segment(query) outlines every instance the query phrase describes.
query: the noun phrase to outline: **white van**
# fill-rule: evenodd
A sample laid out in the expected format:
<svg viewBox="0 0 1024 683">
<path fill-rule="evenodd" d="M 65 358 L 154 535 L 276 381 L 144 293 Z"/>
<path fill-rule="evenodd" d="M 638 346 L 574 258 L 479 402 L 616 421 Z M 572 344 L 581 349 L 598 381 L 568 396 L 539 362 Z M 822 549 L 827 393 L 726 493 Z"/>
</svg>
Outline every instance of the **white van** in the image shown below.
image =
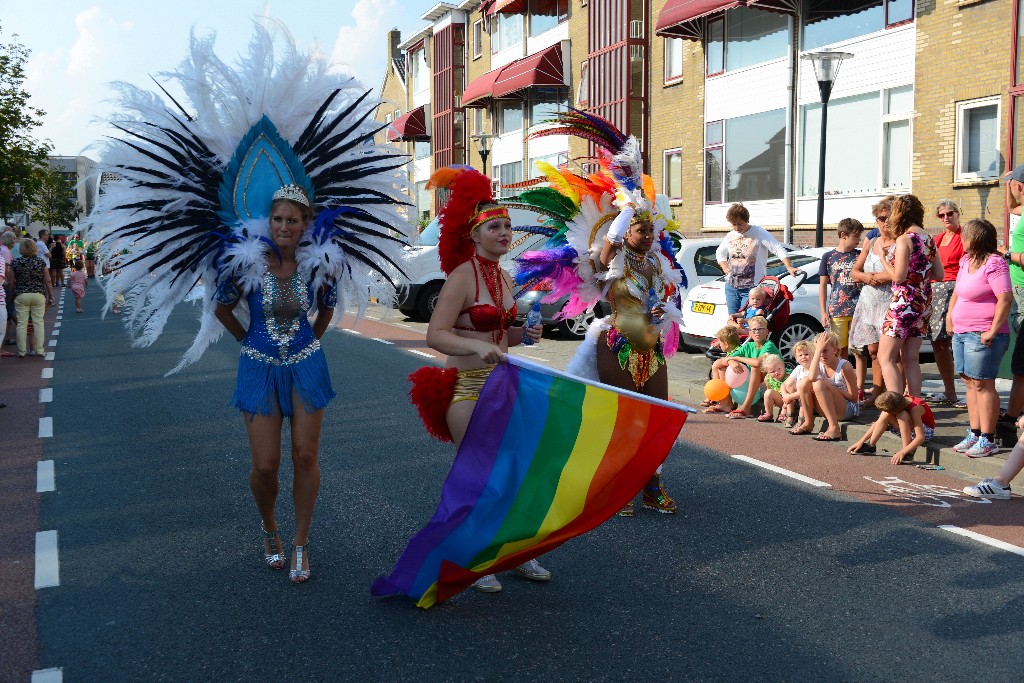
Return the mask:
<svg viewBox="0 0 1024 683">
<path fill-rule="evenodd" d="M 436 304 L 438 296 L 446 278 L 441 269 L 437 246 L 439 235 L 439 223 L 436 216 L 421 233 L 419 245 L 406 248 L 403 254 L 403 267 L 410 282 L 398 290 L 398 307 L 401 312 L 410 317 L 414 315 L 424 320 L 429 320 Z M 546 240 L 546 236 L 521 231 L 520 227 L 541 225 L 542 217 L 535 213 L 518 209 L 509 209 L 514 232 L 512 245 L 509 251 L 501 260 L 502 267 L 513 273 L 513 259 L 526 250 L 540 248 Z"/>
</svg>

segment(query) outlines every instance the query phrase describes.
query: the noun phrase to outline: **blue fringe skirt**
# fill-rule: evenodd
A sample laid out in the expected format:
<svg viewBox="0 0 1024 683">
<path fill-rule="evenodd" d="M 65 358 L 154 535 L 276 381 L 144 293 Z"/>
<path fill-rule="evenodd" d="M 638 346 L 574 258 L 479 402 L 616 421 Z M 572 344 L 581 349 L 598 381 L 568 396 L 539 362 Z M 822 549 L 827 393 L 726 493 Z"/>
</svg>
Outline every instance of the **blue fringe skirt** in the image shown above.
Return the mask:
<svg viewBox="0 0 1024 683">
<path fill-rule="evenodd" d="M 307 413 L 312 413 L 325 407 L 337 395 L 333 389 L 325 356 L 322 350 L 317 349 L 306 358 L 294 364 L 275 364 L 259 361 L 244 354 L 240 355 L 236 386 L 232 401 L 233 406 L 252 415 L 280 415 L 289 419 L 293 414 L 293 390 Z"/>
</svg>

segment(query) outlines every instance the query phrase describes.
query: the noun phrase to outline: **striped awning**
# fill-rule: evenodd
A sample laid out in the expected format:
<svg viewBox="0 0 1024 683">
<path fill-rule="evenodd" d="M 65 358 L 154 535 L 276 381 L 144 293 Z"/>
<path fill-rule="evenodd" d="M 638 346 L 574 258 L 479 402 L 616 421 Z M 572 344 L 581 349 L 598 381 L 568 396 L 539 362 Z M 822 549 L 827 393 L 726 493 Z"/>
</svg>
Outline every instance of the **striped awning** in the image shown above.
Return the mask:
<svg viewBox="0 0 1024 683">
<path fill-rule="evenodd" d="M 529 87 L 564 87 L 568 84 L 565 69 L 564 48 L 567 41 L 563 41 L 544 50 L 487 73 L 471 82 L 464 91 L 462 97 L 462 106 L 485 106 L 488 99 L 506 97 Z"/>
<path fill-rule="evenodd" d="M 390 142 L 404 140 L 423 140 L 429 138 L 424 107 L 420 106 L 399 117 L 393 121 L 387 131 L 387 140 Z"/>
<path fill-rule="evenodd" d="M 659 14 L 655 31 L 658 36 L 699 40 L 703 38 L 703 20 L 711 15 L 741 6 L 792 14 L 796 13 L 798 0 L 668 0 Z"/>
</svg>

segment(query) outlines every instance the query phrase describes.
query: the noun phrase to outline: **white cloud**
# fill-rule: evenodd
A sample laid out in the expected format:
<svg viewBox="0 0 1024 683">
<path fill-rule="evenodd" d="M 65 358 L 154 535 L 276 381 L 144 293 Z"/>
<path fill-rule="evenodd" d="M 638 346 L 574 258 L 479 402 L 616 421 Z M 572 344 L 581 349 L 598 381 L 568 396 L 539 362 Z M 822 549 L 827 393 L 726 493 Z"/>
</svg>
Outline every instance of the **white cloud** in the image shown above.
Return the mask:
<svg viewBox="0 0 1024 683">
<path fill-rule="evenodd" d="M 351 14 L 356 24 L 344 26 L 339 29 L 331 56 L 332 69 L 355 76 L 369 87 L 377 87 L 377 80 L 385 67 L 386 59 L 386 34 L 394 25 L 396 18 L 403 16 L 402 8 L 396 0 L 357 0 Z"/>
<path fill-rule="evenodd" d="M 75 22 L 79 37 L 69 50 L 68 75 L 72 77 L 77 77 L 89 73 L 105 55 L 106 42 L 102 34 L 109 23 L 104 18 L 101 11 L 98 7 L 93 7 L 76 15 Z"/>
</svg>

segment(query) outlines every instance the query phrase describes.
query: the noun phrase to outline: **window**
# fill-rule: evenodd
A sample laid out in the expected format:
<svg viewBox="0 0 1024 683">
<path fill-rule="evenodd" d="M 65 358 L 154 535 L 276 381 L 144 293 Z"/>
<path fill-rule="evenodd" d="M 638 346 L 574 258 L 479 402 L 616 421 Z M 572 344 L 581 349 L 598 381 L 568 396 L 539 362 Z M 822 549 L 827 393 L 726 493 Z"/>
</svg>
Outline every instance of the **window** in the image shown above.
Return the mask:
<svg viewBox="0 0 1024 683">
<path fill-rule="evenodd" d="M 664 152 L 663 175 L 663 193 L 670 199 L 677 200 L 682 198 L 682 185 L 681 150 L 678 149 L 674 150 L 668 150 Z"/>
<path fill-rule="evenodd" d="M 494 171 L 499 183 L 503 186 L 520 182 L 523 180 L 523 176 L 522 161 L 508 163 L 495 166 Z M 518 190 L 513 188 L 508 190 L 502 187 L 499 194 L 500 197 L 508 197 L 518 194 Z"/>
<path fill-rule="evenodd" d="M 521 44 L 523 40 L 523 15 L 498 13 L 491 18 L 491 50 L 492 54 Z"/>
<path fill-rule="evenodd" d="M 483 46 L 482 48 L 483 38 L 483 23 L 481 19 L 474 22 L 472 32 L 472 40 L 473 58 L 476 59 L 482 56 Z"/>
<path fill-rule="evenodd" d="M 890 188 L 908 189 L 910 185 L 911 155 L 912 142 L 911 131 L 911 117 L 913 110 L 913 86 L 908 85 L 886 91 L 884 97 L 884 110 L 882 114 L 883 158 L 883 187 Z"/>
<path fill-rule="evenodd" d="M 679 38 L 664 38 L 665 65 L 665 74 L 664 81 L 667 83 L 680 80 L 683 76 L 683 39 Z"/>
<path fill-rule="evenodd" d="M 802 50 L 813 50 L 821 47 L 883 30 L 888 27 L 908 22 L 914 19 L 914 0 L 870 0 L 849 5 L 852 9 L 842 10 L 831 0 L 804 0 Z"/>
<path fill-rule="evenodd" d="M 556 88 L 552 89 L 534 88 L 530 95 L 530 126 L 536 126 L 554 118 L 558 113 L 566 110 L 568 106 L 567 95 L 564 89 Z"/>
<path fill-rule="evenodd" d="M 424 47 L 422 46 L 409 54 L 411 78 L 414 93 L 418 93 L 423 91 L 429 89 L 429 71 L 426 62 L 426 56 Z"/>
<path fill-rule="evenodd" d="M 694 262 L 696 274 L 700 277 L 710 276 L 711 277 L 719 277 L 724 274 L 717 260 L 716 254 L 717 246 L 700 247 L 695 253 Z"/>
<path fill-rule="evenodd" d="M 552 166 L 557 168 L 568 164 L 568 152 L 560 153 L 529 158 L 528 173 L 531 177 L 540 177 L 541 173 L 536 168 L 536 162 L 544 162 Z"/>
<path fill-rule="evenodd" d="M 957 103 L 956 116 L 956 153 L 955 180 L 968 180 L 992 178 L 998 178 L 1002 169 L 999 148 L 999 96 Z"/>
<path fill-rule="evenodd" d="M 399 109 L 395 111 L 393 115 L 393 120 L 397 121 L 398 117 L 399 119 L 401 115 L 401 110 Z"/>
<path fill-rule="evenodd" d="M 389 113 L 385 115 L 385 123 L 389 125 L 392 121 L 392 115 Z"/>
<path fill-rule="evenodd" d="M 712 75 L 740 69 L 768 61 L 785 57 L 788 46 L 788 17 L 779 13 L 739 7 L 726 12 L 724 17 L 708 22 L 707 59 L 707 75 Z"/>
<path fill-rule="evenodd" d="M 469 110 L 470 112 L 471 110 L 473 134 L 476 135 L 484 134 L 484 107 L 477 107 Z"/>
<path fill-rule="evenodd" d="M 710 203 L 751 201 L 783 198 L 785 141 L 785 109 L 770 111 L 707 124 L 705 148 L 706 201 Z"/>
<path fill-rule="evenodd" d="M 431 156 L 431 145 L 429 141 L 417 140 L 414 143 L 414 159 L 422 159 Z"/>
<path fill-rule="evenodd" d="M 536 37 L 564 22 L 568 19 L 569 0 L 529 0 L 529 37 Z"/>
<path fill-rule="evenodd" d="M 787 275 L 788 270 L 784 263 L 777 256 L 772 256 L 767 260 L 765 273 L 770 276 L 783 277 Z M 819 262 L 819 257 L 804 254 L 790 255 L 789 259 L 793 267 L 800 269 L 804 266 Z M 820 281 L 818 272 L 813 272 L 804 282 L 805 285 L 818 285 Z"/>
<path fill-rule="evenodd" d="M 589 102 L 588 69 L 589 61 L 585 61 L 581 63 L 581 72 L 580 81 L 578 85 L 576 98 L 577 106 L 583 106 Z"/>
<path fill-rule="evenodd" d="M 498 127 L 497 134 L 501 135 L 522 130 L 523 124 L 523 107 L 521 101 L 499 100 L 496 105 L 496 122 Z"/>
<path fill-rule="evenodd" d="M 722 203 L 722 199 L 724 150 L 723 121 L 715 121 L 706 124 L 705 139 L 705 202 L 710 203 Z"/>
<path fill-rule="evenodd" d="M 708 33 L 707 42 L 705 47 L 706 61 L 706 72 L 708 76 L 715 75 L 724 72 L 725 68 L 724 56 L 725 22 L 723 17 L 708 22 Z"/>
<path fill-rule="evenodd" d="M 422 181 L 415 184 L 416 188 L 417 209 L 421 219 L 429 219 L 431 207 L 431 193 L 426 189 L 427 181 Z"/>
<path fill-rule="evenodd" d="M 881 121 L 880 93 L 874 92 L 830 101 L 828 109 L 827 145 L 825 172 L 826 182 L 825 196 L 855 193 L 880 193 L 882 183 L 880 175 Z M 801 160 L 802 180 L 799 193 L 804 196 L 816 196 L 818 192 L 817 184 L 820 150 L 821 104 L 815 103 L 803 107 Z"/>
</svg>

